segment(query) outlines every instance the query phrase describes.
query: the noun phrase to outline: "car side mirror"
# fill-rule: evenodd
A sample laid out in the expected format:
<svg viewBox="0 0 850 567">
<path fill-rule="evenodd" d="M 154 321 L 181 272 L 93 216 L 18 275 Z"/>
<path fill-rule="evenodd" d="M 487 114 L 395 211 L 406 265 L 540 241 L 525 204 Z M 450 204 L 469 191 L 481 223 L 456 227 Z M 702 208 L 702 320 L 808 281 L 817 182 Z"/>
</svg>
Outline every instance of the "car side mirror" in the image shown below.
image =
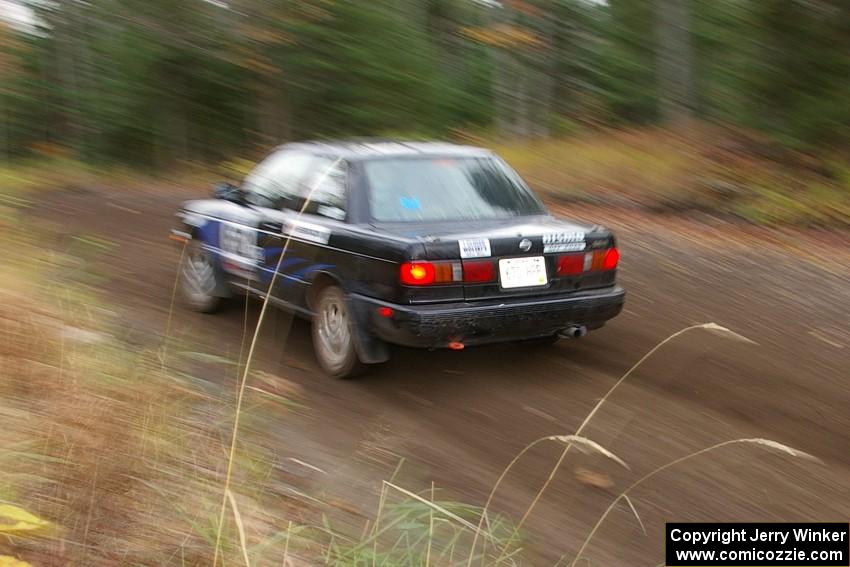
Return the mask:
<svg viewBox="0 0 850 567">
<path fill-rule="evenodd" d="M 242 193 L 238 186 L 225 182 L 215 184 L 213 192 L 215 198 L 229 201 L 237 203 L 241 203 L 243 201 L 242 197 Z"/>
</svg>

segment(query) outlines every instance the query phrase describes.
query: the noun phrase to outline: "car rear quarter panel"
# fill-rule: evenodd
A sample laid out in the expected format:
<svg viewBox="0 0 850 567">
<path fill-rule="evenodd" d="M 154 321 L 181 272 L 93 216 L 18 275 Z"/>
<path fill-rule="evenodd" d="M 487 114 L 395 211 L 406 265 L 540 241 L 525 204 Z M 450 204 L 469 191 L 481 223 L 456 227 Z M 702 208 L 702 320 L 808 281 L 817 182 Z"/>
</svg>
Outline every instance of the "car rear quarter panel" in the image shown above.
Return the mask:
<svg viewBox="0 0 850 567">
<path fill-rule="evenodd" d="M 461 300 L 463 296 L 462 286 L 441 286 L 424 289 L 410 288 L 400 285 L 399 278 L 399 269 L 402 262 L 426 257 L 425 245 L 416 238 L 405 238 L 367 226 L 353 226 L 337 236 L 335 246 L 346 252 L 350 258 L 339 260 L 346 265 L 340 272 L 340 278 L 345 284 L 348 291 L 388 302 L 402 304 Z"/>
</svg>

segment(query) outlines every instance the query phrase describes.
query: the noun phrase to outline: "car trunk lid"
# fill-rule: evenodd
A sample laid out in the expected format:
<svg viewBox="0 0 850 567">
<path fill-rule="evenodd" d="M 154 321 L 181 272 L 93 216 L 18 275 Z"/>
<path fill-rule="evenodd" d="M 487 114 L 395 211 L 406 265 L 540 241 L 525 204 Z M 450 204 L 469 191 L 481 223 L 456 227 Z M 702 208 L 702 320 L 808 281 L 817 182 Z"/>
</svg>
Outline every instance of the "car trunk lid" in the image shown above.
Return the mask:
<svg viewBox="0 0 850 567">
<path fill-rule="evenodd" d="M 452 262 L 455 266 L 455 274 L 461 274 L 464 300 L 472 301 L 505 298 L 553 295 L 613 285 L 614 272 L 594 270 L 591 265 L 580 273 L 562 274 L 558 271 L 559 258 L 566 254 L 575 255 L 574 261 L 584 261 L 585 255 L 614 247 L 612 234 L 604 228 L 564 221 L 547 216 L 539 216 L 506 221 L 485 221 L 415 224 L 399 223 L 381 228 L 400 235 L 417 238 L 422 244 L 421 257 L 410 259 L 415 261 Z"/>
</svg>

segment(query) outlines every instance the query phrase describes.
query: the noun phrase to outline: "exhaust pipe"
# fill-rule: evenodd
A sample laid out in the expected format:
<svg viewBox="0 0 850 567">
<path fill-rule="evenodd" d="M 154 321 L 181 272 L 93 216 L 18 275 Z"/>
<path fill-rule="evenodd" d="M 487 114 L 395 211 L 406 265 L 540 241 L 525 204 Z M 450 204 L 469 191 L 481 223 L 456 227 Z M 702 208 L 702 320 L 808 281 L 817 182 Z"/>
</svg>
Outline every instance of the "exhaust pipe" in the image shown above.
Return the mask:
<svg viewBox="0 0 850 567">
<path fill-rule="evenodd" d="M 574 325 L 564 329 L 559 332 L 559 337 L 567 339 L 575 339 L 580 338 L 585 336 L 588 332 L 586 327 L 582 325 Z"/>
</svg>

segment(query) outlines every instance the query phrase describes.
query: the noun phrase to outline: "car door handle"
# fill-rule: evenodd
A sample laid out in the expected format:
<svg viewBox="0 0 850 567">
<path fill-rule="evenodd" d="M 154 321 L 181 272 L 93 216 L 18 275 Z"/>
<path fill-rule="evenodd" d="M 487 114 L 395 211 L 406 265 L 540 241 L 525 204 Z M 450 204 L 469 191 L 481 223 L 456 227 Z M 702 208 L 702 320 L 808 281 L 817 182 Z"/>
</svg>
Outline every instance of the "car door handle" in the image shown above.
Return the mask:
<svg viewBox="0 0 850 567">
<path fill-rule="evenodd" d="M 276 234 L 282 234 L 283 226 L 281 222 L 269 221 L 264 221 L 260 223 L 260 229 L 264 231 L 269 232 Z"/>
</svg>

